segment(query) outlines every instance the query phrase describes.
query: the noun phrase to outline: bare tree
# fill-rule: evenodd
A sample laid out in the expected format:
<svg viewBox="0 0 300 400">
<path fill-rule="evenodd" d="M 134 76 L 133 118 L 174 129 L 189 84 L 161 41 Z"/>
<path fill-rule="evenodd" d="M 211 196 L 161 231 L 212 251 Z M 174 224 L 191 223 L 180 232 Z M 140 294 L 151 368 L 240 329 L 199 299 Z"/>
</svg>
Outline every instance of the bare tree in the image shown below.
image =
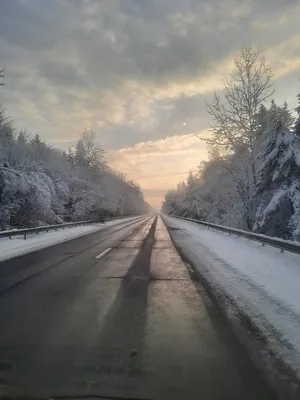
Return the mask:
<svg viewBox="0 0 300 400">
<path fill-rule="evenodd" d="M 90 167 L 96 165 L 100 165 L 104 166 L 105 162 L 104 151 L 102 147 L 96 140 L 96 136 L 94 131 L 90 130 L 88 131 L 86 130 L 80 134 L 80 138 L 77 143 L 76 148 L 76 153 L 77 157 L 85 163 Z"/>
<path fill-rule="evenodd" d="M 260 131 L 257 120 L 257 116 L 260 107 L 274 92 L 272 89 L 272 80 L 273 74 L 270 67 L 258 51 L 254 51 L 250 46 L 241 50 L 234 62 L 235 66 L 230 79 L 226 81 L 223 95 L 224 97 L 223 102 L 219 95 L 215 93 L 213 102 L 208 105 L 208 111 L 212 118 L 211 129 L 212 127 L 212 139 L 206 139 L 210 149 L 224 154 L 250 152 L 251 170 L 253 177 L 254 185 L 256 181 L 256 174 L 254 149 L 255 143 Z"/>
<path fill-rule="evenodd" d="M 208 111 L 212 118 L 211 127 L 212 137 L 203 139 L 207 142 L 210 155 L 216 154 L 224 160 L 228 172 L 235 184 L 237 193 L 243 205 L 243 210 L 247 227 L 251 229 L 256 208 L 256 201 L 253 195 L 257 182 L 256 156 L 257 140 L 261 133 L 261 128 L 258 116 L 262 105 L 273 94 L 272 83 L 273 74 L 271 69 L 259 52 L 249 47 L 242 49 L 234 61 L 234 68 L 230 78 L 226 80 L 222 97 L 215 92 L 213 102 L 207 105 Z"/>
</svg>

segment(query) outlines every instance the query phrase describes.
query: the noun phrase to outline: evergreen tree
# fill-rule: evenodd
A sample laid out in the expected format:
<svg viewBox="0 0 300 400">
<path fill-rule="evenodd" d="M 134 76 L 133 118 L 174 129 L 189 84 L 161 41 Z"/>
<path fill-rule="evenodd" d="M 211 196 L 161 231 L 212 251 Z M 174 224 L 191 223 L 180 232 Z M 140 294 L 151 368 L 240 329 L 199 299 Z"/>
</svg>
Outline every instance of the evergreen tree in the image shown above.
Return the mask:
<svg viewBox="0 0 300 400">
<path fill-rule="evenodd" d="M 261 104 L 259 108 L 259 110 L 256 116 L 256 122 L 258 129 L 259 133 L 258 136 L 267 128 L 268 124 L 268 110 L 264 104 Z"/>
<path fill-rule="evenodd" d="M 295 124 L 295 134 L 298 136 L 300 136 L 300 94 L 297 95 L 299 105 L 298 106 L 295 110 L 298 114 L 298 117 Z"/>
<path fill-rule="evenodd" d="M 17 137 L 17 143 L 23 145 L 25 145 L 27 142 L 28 135 L 27 135 L 26 131 L 20 131 Z"/>
<path fill-rule="evenodd" d="M 282 129 L 285 130 L 291 130 L 295 122 L 295 118 L 293 117 L 291 112 L 288 108 L 288 105 L 286 101 L 285 101 L 282 107 L 279 108 L 279 118 L 281 122 Z"/>
<path fill-rule="evenodd" d="M 262 156 L 263 161 L 260 167 L 256 193 L 260 200 L 260 204 L 257 212 L 254 230 L 273 236 L 277 236 L 285 238 L 298 238 L 298 232 L 300 225 L 300 200 L 299 196 L 300 192 L 300 139 L 292 132 L 282 129 L 279 133 L 277 125 L 277 130 L 273 130 L 273 134 L 268 136 Z"/>
</svg>

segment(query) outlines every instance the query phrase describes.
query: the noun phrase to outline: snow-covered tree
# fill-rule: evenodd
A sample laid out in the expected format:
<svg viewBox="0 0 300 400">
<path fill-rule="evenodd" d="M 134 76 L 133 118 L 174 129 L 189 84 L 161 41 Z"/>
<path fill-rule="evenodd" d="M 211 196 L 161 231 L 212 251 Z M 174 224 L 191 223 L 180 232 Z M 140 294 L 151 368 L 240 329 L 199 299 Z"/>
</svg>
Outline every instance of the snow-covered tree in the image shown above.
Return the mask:
<svg viewBox="0 0 300 400">
<path fill-rule="evenodd" d="M 199 183 L 199 179 L 196 175 L 191 172 L 190 172 L 188 177 L 187 180 L 186 193 L 185 204 L 185 208 L 189 210 L 189 215 L 191 218 L 198 219 L 203 219 L 204 217 L 204 205 L 202 201 L 201 191 Z"/>
<path fill-rule="evenodd" d="M 255 199 L 252 195 L 257 179 L 257 144 L 261 137 L 262 132 L 267 122 L 267 113 L 263 103 L 272 95 L 272 70 L 260 53 L 250 48 L 243 48 L 234 61 L 234 68 L 230 78 L 225 84 L 222 96 L 215 93 L 213 102 L 208 105 L 208 112 L 212 118 L 211 129 L 212 133 L 211 138 L 206 140 L 210 154 L 217 151 L 227 164 L 227 168 L 244 212 L 244 219 L 248 229 L 252 229 L 256 205 Z"/>
<path fill-rule="evenodd" d="M 176 190 L 168 191 L 163 204 L 163 211 L 172 214 L 192 217 L 196 207 L 201 211 L 201 218 L 208 221 L 238 228 L 252 230 L 269 235 L 300 240 L 300 104 L 297 108 L 298 118 L 296 122 L 286 102 L 279 107 L 273 99 L 268 108 L 263 102 L 271 95 L 271 70 L 255 51 L 249 49 L 242 52 L 236 63 L 233 78 L 225 87 L 224 103 L 218 95 L 208 109 L 213 119 L 212 136 L 208 141 L 209 161 L 203 162 L 196 175 L 189 175 L 187 181 L 178 185 Z"/>
<path fill-rule="evenodd" d="M 291 110 L 288 109 L 288 105 L 286 100 L 280 110 L 280 119 L 284 130 L 291 130 L 295 123 L 295 119 L 292 115 L 292 114 Z"/>
<path fill-rule="evenodd" d="M 78 141 L 76 145 L 75 159 L 79 165 L 91 168 L 95 166 L 99 167 L 100 165 L 105 164 L 104 151 L 102 147 L 96 140 L 96 136 L 95 132 L 91 130 L 89 131 L 85 130 L 85 131 L 81 133 Z"/>
<path fill-rule="evenodd" d="M 298 117 L 295 123 L 295 134 L 298 136 L 300 136 L 300 94 L 297 95 L 298 100 L 298 104 L 299 104 L 295 110 L 297 112 L 298 116 Z"/>
<path fill-rule="evenodd" d="M 262 155 L 263 161 L 259 170 L 259 178 L 257 184 L 257 194 L 261 200 L 257 212 L 254 230 L 268 235 L 286 238 L 300 239 L 300 138 L 292 132 L 283 129 L 279 131 L 275 129 L 273 132 L 268 132 L 266 143 Z"/>
<path fill-rule="evenodd" d="M 274 100 L 272 100 L 271 105 L 267 113 L 267 124 L 265 127 L 265 132 L 267 128 L 272 128 L 272 130 L 277 130 L 275 131 L 279 132 L 282 130 L 290 130 L 294 124 L 295 120 L 291 112 L 288 108 L 287 102 L 284 102 L 283 106 L 277 106 Z"/>
<path fill-rule="evenodd" d="M 267 107 L 263 104 L 261 104 L 259 108 L 259 110 L 256 116 L 256 122 L 258 130 L 258 137 L 268 126 L 268 120 L 269 118 L 268 111 Z"/>
<path fill-rule="evenodd" d="M 191 218 L 200 219 L 204 219 L 204 204 L 203 204 L 200 190 L 199 179 L 197 175 L 190 172 L 186 182 L 182 182 L 177 185 L 177 191 L 170 191 L 166 194 L 165 201 L 162 207 L 163 212 L 174 215 L 178 215 Z"/>
<path fill-rule="evenodd" d="M 86 131 L 81 134 L 75 148 L 70 148 L 68 154 L 50 146 L 38 135 L 31 137 L 26 131 L 16 132 L 11 121 L 0 107 L 0 229 L 17 228 L 70 221 L 89 219 L 101 220 L 105 216 L 129 215 L 146 213 L 147 209 L 141 190 L 134 182 L 129 181 L 122 175 L 114 172 L 106 165 L 102 147 L 96 141 L 94 132 Z"/>
<path fill-rule="evenodd" d="M 234 64 L 234 69 L 229 80 L 226 81 L 223 93 L 224 100 L 222 101 L 220 96 L 216 92 L 212 103 L 208 105 L 208 111 L 212 119 L 212 137 L 207 140 L 208 146 L 218 150 L 226 154 L 233 152 L 238 153 L 248 151 L 250 156 L 251 170 L 254 183 L 256 182 L 255 145 L 256 140 L 260 132 L 260 126 L 258 125 L 257 116 L 260 110 L 261 105 L 272 95 L 272 70 L 258 51 L 255 51 L 251 48 L 243 48 L 235 59 Z"/>
</svg>

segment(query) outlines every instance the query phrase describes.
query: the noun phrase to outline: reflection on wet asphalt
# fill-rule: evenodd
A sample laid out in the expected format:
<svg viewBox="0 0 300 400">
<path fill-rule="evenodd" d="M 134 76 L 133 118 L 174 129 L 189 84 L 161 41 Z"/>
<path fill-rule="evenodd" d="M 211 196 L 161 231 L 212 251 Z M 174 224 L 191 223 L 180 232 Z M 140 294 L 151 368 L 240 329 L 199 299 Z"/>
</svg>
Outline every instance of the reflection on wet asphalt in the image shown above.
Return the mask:
<svg viewBox="0 0 300 400">
<path fill-rule="evenodd" d="M 160 217 L 151 217 L 125 227 L 109 234 L 101 232 L 51 248 L 51 260 L 53 267 L 47 269 L 0 295 L 0 383 L 7 391 L 12 387 L 18 387 L 20 392 L 38 395 L 94 394 L 126 398 L 171 399 L 269 399 L 273 397 L 247 355 L 210 304 L 202 301 L 203 289 L 198 282 L 193 281 L 173 245 L 168 232 Z M 42 255 L 49 256 L 49 248 L 37 253 L 35 271 L 40 264 L 46 262 Z M 26 267 L 35 260 L 34 255 L 26 255 L 17 264 Z M 102 259 L 95 258 L 109 247 L 113 249 Z M 67 259 L 60 258 L 72 248 L 75 254 Z M 0 269 L 6 270 L 3 262 Z"/>
</svg>

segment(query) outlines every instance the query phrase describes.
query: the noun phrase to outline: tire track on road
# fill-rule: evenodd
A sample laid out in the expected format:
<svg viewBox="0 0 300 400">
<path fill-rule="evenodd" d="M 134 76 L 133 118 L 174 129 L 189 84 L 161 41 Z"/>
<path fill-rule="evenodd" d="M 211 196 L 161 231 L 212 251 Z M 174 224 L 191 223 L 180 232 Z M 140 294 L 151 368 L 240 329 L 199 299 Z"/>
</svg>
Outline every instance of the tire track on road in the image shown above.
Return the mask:
<svg viewBox="0 0 300 400">
<path fill-rule="evenodd" d="M 99 348 L 95 362 L 96 367 L 90 378 L 87 390 L 91 391 L 94 385 L 99 387 L 99 385 L 106 384 L 108 380 L 113 382 L 116 390 L 121 389 L 124 384 L 124 376 L 127 384 L 138 387 L 135 381 L 140 379 L 143 375 L 142 356 L 145 329 L 147 316 L 148 285 L 150 281 L 150 276 L 151 254 L 154 241 L 154 234 L 157 221 L 157 216 L 156 216 L 146 237 L 143 241 L 141 248 L 127 274 L 123 280 L 116 298 L 115 302 L 107 316 L 105 325 L 99 336 L 98 342 Z"/>
<path fill-rule="evenodd" d="M 41 268 L 38 263 L 40 259 L 41 261 L 48 258 L 42 255 L 52 251 L 51 247 L 4 261 L 0 265 L 0 276 L 1 280 L 0 285 L 0 296 L 8 291 L 13 289 L 24 282 L 50 269 L 58 266 L 64 262 L 75 257 L 96 246 L 102 243 L 114 234 L 132 225 L 142 223 L 133 231 L 137 230 L 146 223 L 151 217 L 143 219 L 141 219 L 122 226 L 122 227 L 115 229 L 108 233 L 100 241 L 93 243 L 74 253 L 63 253 L 66 255 L 56 262 L 48 264 Z M 73 240 L 79 240 L 83 238 L 77 238 L 54 246 L 52 247 L 64 245 L 69 246 Z M 5 278 L 9 278 L 11 275 L 11 282 L 5 282 Z M 104 231 L 99 230 L 98 234 Z M 82 237 L 87 239 L 87 235 Z M 94 231 L 91 235 L 95 235 Z M 30 267 L 33 271 L 29 271 Z M 110 228 L 108 226 L 105 230 Z M 20 274 L 19 278 L 16 276 Z M 62 257 L 62 254 L 58 255 Z"/>
</svg>

